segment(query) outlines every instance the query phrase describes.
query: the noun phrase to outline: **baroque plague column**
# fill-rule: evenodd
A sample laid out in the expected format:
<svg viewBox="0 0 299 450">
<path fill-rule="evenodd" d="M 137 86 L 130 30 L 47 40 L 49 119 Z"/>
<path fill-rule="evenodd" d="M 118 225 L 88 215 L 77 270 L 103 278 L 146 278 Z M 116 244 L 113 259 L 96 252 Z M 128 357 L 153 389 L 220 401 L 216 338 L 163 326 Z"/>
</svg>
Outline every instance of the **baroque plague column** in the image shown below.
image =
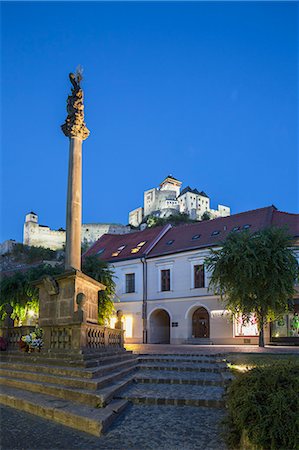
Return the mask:
<svg viewBox="0 0 299 450">
<path fill-rule="evenodd" d="M 65 266 L 66 270 L 73 268 L 79 270 L 81 269 L 81 234 L 82 212 L 82 141 L 86 139 L 90 133 L 86 126 L 84 119 L 83 91 L 80 86 L 82 76 L 78 71 L 76 74 L 70 73 L 69 77 L 73 86 L 72 91 L 67 100 L 67 111 L 68 115 L 65 122 L 61 127 L 63 132 L 69 139 L 69 159 L 68 180 L 67 201 L 66 224 L 66 245 Z"/>
<path fill-rule="evenodd" d="M 72 84 L 72 90 L 67 100 L 67 117 L 65 123 L 61 126 L 63 132 L 69 139 L 69 158 L 66 225 L 66 249 L 65 272 L 60 275 L 53 277 L 46 276 L 35 284 L 39 287 L 39 325 L 44 329 L 44 351 L 51 353 L 63 352 L 81 354 L 87 352 L 102 351 L 108 348 L 114 351 L 123 351 L 123 331 L 103 327 L 98 325 L 98 294 L 107 287 L 81 272 L 81 233 L 82 211 L 82 142 L 88 137 L 89 133 L 84 121 L 83 91 L 80 86 L 82 75 L 78 72 L 75 74 L 71 73 L 69 77 Z"/>
</svg>

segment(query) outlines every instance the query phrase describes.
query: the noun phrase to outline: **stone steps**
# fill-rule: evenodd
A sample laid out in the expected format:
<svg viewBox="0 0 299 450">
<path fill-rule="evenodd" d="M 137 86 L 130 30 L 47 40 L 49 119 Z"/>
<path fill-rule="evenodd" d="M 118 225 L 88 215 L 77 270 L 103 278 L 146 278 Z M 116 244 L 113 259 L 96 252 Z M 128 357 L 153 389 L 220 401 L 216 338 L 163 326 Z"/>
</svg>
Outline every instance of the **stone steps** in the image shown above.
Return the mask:
<svg viewBox="0 0 299 450">
<path fill-rule="evenodd" d="M 56 384 L 64 386 L 69 387 L 80 389 L 96 390 L 122 377 L 127 375 L 135 370 L 135 363 L 120 369 L 109 372 L 109 375 L 105 375 L 97 378 L 84 378 L 63 376 L 51 375 L 47 373 L 33 372 L 26 371 L 17 369 L 8 368 L 4 368 L 0 366 L 0 377 L 7 377 L 21 379 L 31 381 L 34 377 L 34 381 L 45 383 Z"/>
<path fill-rule="evenodd" d="M 136 404 L 174 405 L 179 406 L 203 406 L 215 408 L 224 408 L 224 402 L 222 399 L 223 391 L 223 387 L 193 385 L 155 384 L 139 384 L 135 383 L 116 396 L 116 398 L 124 399 Z"/>
<path fill-rule="evenodd" d="M 83 355 L 70 355 L 66 360 L 62 354 L 50 359 L 41 353 L 38 357 L 34 354 L 16 354 L 8 353 L 5 357 L 1 357 L 0 368 L 0 384 L 1 388 L 0 403 L 26 411 L 99 436 L 117 415 L 128 403 L 124 400 L 114 400 L 115 396 L 132 382 L 134 372 L 138 363 L 138 357 L 130 353 L 121 352 L 103 353 L 97 358 L 98 353 Z M 70 362 L 74 357 L 73 364 Z"/>
<path fill-rule="evenodd" d="M 41 365 L 37 363 L 33 360 L 27 359 L 25 363 L 23 362 L 12 361 L 12 362 L 0 362 L 0 368 L 5 368 L 15 370 L 21 370 L 31 372 L 35 372 L 38 370 L 39 373 L 43 373 L 67 377 L 92 378 L 96 378 L 103 375 L 107 372 L 111 372 L 117 370 L 121 368 L 130 367 L 137 365 L 139 359 L 135 356 L 131 356 L 131 357 L 121 361 L 112 363 L 85 369 L 80 367 L 66 367 L 62 365 L 58 366 L 50 365 Z M 67 362 L 64 362 L 65 365 Z"/>
<path fill-rule="evenodd" d="M 177 357 L 173 355 L 144 355 L 139 357 L 139 361 L 143 363 L 144 362 L 163 362 L 167 361 L 168 363 L 171 362 L 180 363 L 189 362 L 196 363 L 219 364 L 225 366 L 225 364 L 221 358 L 219 357 L 217 358 L 209 356 L 199 356 L 199 357 L 192 355 L 192 357 L 188 356 L 189 355 L 179 356 Z"/>
<path fill-rule="evenodd" d="M 89 368 L 96 367 L 103 365 L 112 364 L 116 362 L 128 360 L 132 358 L 132 352 L 97 353 L 93 354 L 92 353 L 76 354 L 54 353 L 49 354 L 49 353 L 44 354 L 43 352 L 26 353 L 16 352 L 10 352 L 5 354 L 0 354 L 0 362 L 34 363 L 39 364 L 43 364 L 57 366 L 63 366 L 67 364 L 68 366 L 75 367 Z"/>
<path fill-rule="evenodd" d="M 225 376 L 227 373 L 227 366 L 219 356 L 212 356 L 184 355 L 178 356 L 174 355 L 142 355 L 139 359 L 139 370 L 134 373 L 134 383 L 129 385 L 117 394 L 117 398 L 125 399 L 135 404 L 160 405 L 187 406 L 191 406 L 215 408 L 224 408 L 224 402 L 222 398 L 227 381 Z"/>
<path fill-rule="evenodd" d="M 45 364 L 46 358 L 36 358 L 31 355 L 12 356 L 5 361 L 1 357 L 0 368 L 0 383 L 2 391 L 0 402 L 45 417 L 90 433 L 98 435 L 106 429 L 116 415 L 128 402 L 152 405 L 201 406 L 212 408 L 222 408 L 224 404 L 222 397 L 229 373 L 221 355 L 200 355 L 196 354 L 168 355 L 137 355 L 122 353 L 118 355 L 102 355 L 98 360 L 94 357 L 82 360 L 77 364 L 72 365 L 61 357 L 60 364 L 55 365 L 56 358 L 49 364 Z M 82 425 L 78 426 L 78 419 L 82 416 Z"/>
<path fill-rule="evenodd" d="M 139 383 L 160 384 L 186 384 L 195 385 L 218 386 L 224 386 L 225 384 L 222 374 L 214 372 L 190 372 L 170 371 L 162 370 L 164 371 L 154 370 L 138 370 L 133 377 L 135 382 Z"/>
<path fill-rule="evenodd" d="M 112 423 L 125 408 L 129 403 L 125 400 L 114 400 L 109 405 L 104 408 L 95 408 L 83 405 L 75 404 L 69 401 L 58 399 L 44 394 L 29 392 L 6 386 L 2 386 L 0 394 L 0 403 L 38 416 L 47 419 L 52 420 L 64 425 L 92 434 L 99 437 Z"/>
<path fill-rule="evenodd" d="M 0 376 L 0 385 L 32 392 L 35 392 L 52 396 L 77 403 L 88 405 L 94 407 L 103 407 L 110 401 L 117 392 L 127 386 L 128 383 L 131 383 L 132 379 L 132 375 L 126 375 L 120 380 L 112 380 L 108 387 L 104 387 L 96 390 L 80 389 L 66 386 L 57 383 L 60 380 L 56 380 L 56 384 L 47 382 L 46 383 L 26 379 Z"/>
<path fill-rule="evenodd" d="M 218 373 L 222 371 L 226 371 L 228 370 L 225 364 L 213 364 L 201 363 L 195 364 L 193 361 L 181 363 L 179 361 L 176 363 L 172 361 L 168 363 L 167 361 L 159 362 L 160 361 L 146 362 L 140 361 L 139 368 L 143 370 L 161 370 L 161 371 L 165 370 L 197 372 L 213 372 Z"/>
</svg>

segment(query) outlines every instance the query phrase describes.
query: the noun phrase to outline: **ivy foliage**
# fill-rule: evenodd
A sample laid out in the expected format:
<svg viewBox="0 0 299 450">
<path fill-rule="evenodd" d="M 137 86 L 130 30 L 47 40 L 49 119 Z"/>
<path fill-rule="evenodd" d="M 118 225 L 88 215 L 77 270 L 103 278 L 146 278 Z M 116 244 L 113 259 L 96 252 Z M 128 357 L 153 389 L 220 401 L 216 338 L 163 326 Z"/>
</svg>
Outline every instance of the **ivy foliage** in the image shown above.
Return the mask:
<svg viewBox="0 0 299 450">
<path fill-rule="evenodd" d="M 237 449 L 251 448 L 257 450 L 290 450 L 299 448 L 299 366 L 299 362 L 281 361 L 270 365 L 257 367 L 239 375 L 228 388 L 226 405 L 228 413 L 224 423 L 226 427 L 225 435 L 228 448 Z"/>
<path fill-rule="evenodd" d="M 106 325 L 109 320 L 115 312 L 114 302 L 115 294 L 115 288 L 114 273 L 108 264 L 104 261 L 99 260 L 97 256 L 93 255 L 94 256 L 88 256 L 84 258 L 82 266 L 82 271 L 87 275 L 88 275 L 106 286 L 105 290 L 99 292 L 99 325 Z"/>
<path fill-rule="evenodd" d="M 40 265 L 29 269 L 25 271 L 19 271 L 10 276 L 3 276 L 0 282 L 0 319 L 3 320 L 6 314 L 5 309 L 5 305 L 10 304 L 13 308 L 12 318 L 20 321 L 24 321 L 28 310 L 32 310 L 38 314 L 38 289 L 32 285 L 32 282 L 38 280 L 44 275 L 50 275 L 54 276 L 63 272 L 63 268 L 60 266 L 53 267 L 45 264 Z"/>
<path fill-rule="evenodd" d="M 234 314 L 242 313 L 244 320 L 248 320 L 253 312 L 256 316 L 259 333 L 259 345 L 264 347 L 263 327 L 268 320 L 272 320 L 287 311 L 290 306 L 289 301 L 294 295 L 294 283 L 298 275 L 298 263 L 291 248 L 292 240 L 285 228 L 276 228 L 272 227 L 252 234 L 248 231 L 234 232 L 229 235 L 219 250 L 212 250 L 210 255 L 205 261 L 206 267 L 211 273 L 210 288 L 224 300 L 227 309 Z"/>
</svg>

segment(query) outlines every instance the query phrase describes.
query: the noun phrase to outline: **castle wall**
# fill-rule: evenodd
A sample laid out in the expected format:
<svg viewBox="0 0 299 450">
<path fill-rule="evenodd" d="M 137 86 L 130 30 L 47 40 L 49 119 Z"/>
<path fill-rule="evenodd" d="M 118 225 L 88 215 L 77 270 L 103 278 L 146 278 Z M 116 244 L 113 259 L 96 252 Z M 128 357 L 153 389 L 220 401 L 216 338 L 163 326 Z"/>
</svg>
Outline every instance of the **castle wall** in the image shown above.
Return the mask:
<svg viewBox="0 0 299 450">
<path fill-rule="evenodd" d="M 37 221 L 37 215 L 32 222 L 32 216 L 27 215 L 25 225 L 24 223 L 23 244 L 31 246 L 39 246 L 55 250 L 62 249 L 65 244 L 66 238 L 66 232 L 63 230 L 52 230 L 47 226 L 39 225 Z M 94 242 L 104 234 L 108 233 L 111 234 L 123 234 L 131 232 L 131 227 L 118 224 L 112 224 L 106 223 L 102 224 L 92 223 L 87 224 L 82 224 L 81 239 L 82 243 L 86 242 L 90 244 Z"/>
</svg>

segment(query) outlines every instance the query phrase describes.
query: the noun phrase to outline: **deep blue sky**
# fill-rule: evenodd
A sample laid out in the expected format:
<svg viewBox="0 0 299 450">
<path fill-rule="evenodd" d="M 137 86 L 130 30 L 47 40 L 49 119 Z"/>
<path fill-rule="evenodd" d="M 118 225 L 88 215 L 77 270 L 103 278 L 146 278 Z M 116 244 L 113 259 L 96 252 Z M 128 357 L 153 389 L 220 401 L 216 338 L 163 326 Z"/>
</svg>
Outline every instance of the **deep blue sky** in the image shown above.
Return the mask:
<svg viewBox="0 0 299 450">
<path fill-rule="evenodd" d="M 274 204 L 283 211 L 298 212 L 298 149 L 297 22 L 298 4 L 285 2 L 255 3 L 251 2 L 131 3 L 10 2 L 2 4 L 2 194 L 2 226 L 0 241 L 11 238 L 22 241 L 22 230 L 25 214 L 31 210 L 39 214 L 40 222 L 54 228 L 65 226 L 65 210 L 68 152 L 68 141 L 59 129 L 66 116 L 65 104 L 70 88 L 67 74 L 81 64 L 84 68 L 86 122 L 92 133 L 83 146 L 83 222 L 128 222 L 128 211 L 142 205 L 144 190 L 158 185 L 169 173 L 191 186 L 208 192 L 214 208 L 219 203 L 231 206 L 233 213 Z"/>
</svg>

